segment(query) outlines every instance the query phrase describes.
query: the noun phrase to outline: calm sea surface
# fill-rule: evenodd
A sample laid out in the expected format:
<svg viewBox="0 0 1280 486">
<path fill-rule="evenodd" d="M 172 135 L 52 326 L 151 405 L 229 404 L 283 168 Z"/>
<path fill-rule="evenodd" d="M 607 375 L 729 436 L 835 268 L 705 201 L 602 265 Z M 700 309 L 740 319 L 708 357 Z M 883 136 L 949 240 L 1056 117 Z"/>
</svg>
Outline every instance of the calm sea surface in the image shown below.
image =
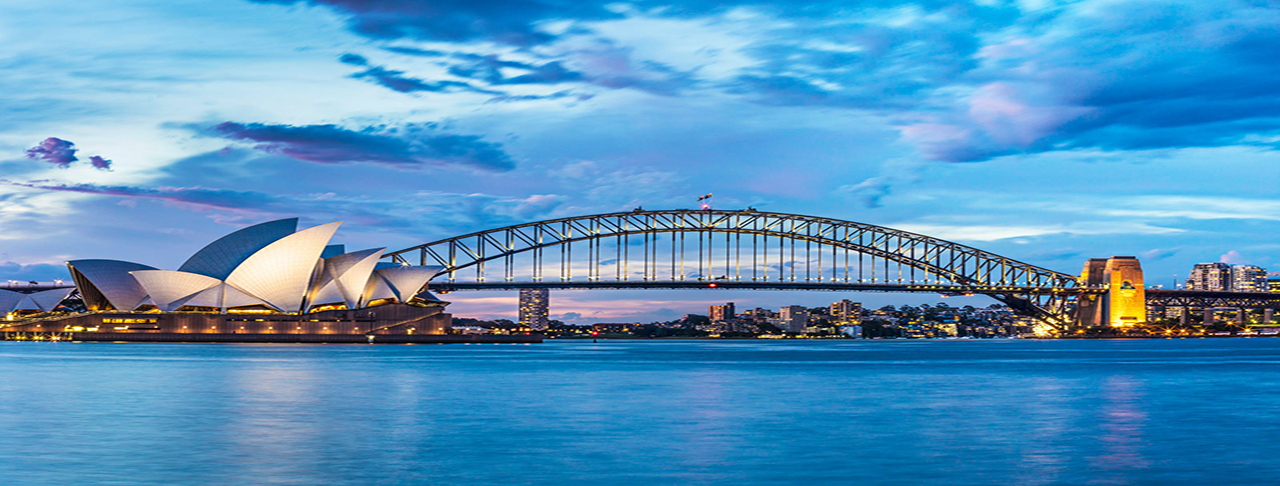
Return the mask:
<svg viewBox="0 0 1280 486">
<path fill-rule="evenodd" d="M 857 484 L 861 485 L 1054 484 L 1248 485 L 1280 483 L 1280 338 L 1110 341 L 607 341 L 551 341 L 538 345 L 301 345 L 0 343 L 0 485 L 156 484 L 226 485 L 507 484 Z"/>
</svg>

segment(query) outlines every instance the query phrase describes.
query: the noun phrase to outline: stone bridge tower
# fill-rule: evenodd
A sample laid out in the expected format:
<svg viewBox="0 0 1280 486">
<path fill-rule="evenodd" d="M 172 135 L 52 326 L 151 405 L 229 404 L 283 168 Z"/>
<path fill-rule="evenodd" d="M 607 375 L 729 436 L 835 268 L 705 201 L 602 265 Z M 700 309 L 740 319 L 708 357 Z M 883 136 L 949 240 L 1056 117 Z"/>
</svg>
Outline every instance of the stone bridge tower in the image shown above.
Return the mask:
<svg viewBox="0 0 1280 486">
<path fill-rule="evenodd" d="M 1080 299 L 1077 309 L 1077 325 L 1085 327 L 1101 326 L 1124 327 L 1146 322 L 1146 305 L 1143 274 L 1138 258 L 1131 256 L 1114 256 L 1107 259 L 1090 259 L 1084 266 L 1080 280 L 1082 285 L 1088 287 L 1101 287 L 1107 289 L 1106 294 L 1084 296 Z"/>
</svg>

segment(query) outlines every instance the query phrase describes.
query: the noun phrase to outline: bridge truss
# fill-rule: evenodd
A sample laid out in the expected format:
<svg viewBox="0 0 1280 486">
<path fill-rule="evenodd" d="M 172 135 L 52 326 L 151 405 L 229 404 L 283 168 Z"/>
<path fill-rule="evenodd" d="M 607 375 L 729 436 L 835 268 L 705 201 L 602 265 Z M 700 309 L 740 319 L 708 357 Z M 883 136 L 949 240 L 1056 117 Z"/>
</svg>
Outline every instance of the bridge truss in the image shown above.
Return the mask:
<svg viewBox="0 0 1280 486">
<path fill-rule="evenodd" d="M 1210 291 L 1180 290 L 1147 289 L 1145 295 L 1148 306 L 1162 308 L 1175 307 L 1205 309 L 1209 308 L 1280 309 L 1280 293 L 1256 292 Z"/>
<path fill-rule="evenodd" d="M 1070 325 L 1077 296 L 1098 290 L 1081 288 L 1075 276 L 1056 272 L 948 241 L 884 227 L 826 218 L 749 210 L 675 210 L 636 211 L 557 219 L 505 227 L 444 239 L 387 254 L 395 263 L 443 266 L 429 287 L 438 290 L 544 288 L 710 288 L 924 292 L 947 294 L 988 294 L 1019 312 L 1062 330 Z"/>
</svg>

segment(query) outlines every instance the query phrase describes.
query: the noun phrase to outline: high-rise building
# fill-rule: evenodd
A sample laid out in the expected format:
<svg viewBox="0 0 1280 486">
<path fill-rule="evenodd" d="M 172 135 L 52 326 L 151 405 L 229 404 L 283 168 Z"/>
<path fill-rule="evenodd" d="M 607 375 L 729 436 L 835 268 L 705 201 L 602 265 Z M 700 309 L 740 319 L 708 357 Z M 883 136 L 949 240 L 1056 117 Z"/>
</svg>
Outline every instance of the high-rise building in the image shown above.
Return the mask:
<svg viewBox="0 0 1280 486">
<path fill-rule="evenodd" d="M 1267 273 L 1266 269 L 1256 266 L 1248 265 L 1234 265 L 1231 269 L 1231 290 L 1238 292 L 1267 292 L 1269 288 L 1267 281 Z"/>
<path fill-rule="evenodd" d="M 803 306 L 795 305 L 781 307 L 780 311 L 779 320 L 780 326 L 783 330 L 798 333 L 803 332 L 808 325 L 809 318 L 808 309 Z"/>
<path fill-rule="evenodd" d="M 519 325 L 535 330 L 544 330 L 548 327 L 549 307 L 549 289 L 519 289 Z"/>
<path fill-rule="evenodd" d="M 1272 277 L 1267 279 L 1268 289 L 1269 292 L 1280 292 L 1280 277 Z"/>
<path fill-rule="evenodd" d="M 709 307 L 709 317 L 712 322 L 723 322 L 736 317 L 735 309 L 735 305 L 732 301 L 723 305 L 714 305 Z"/>
<path fill-rule="evenodd" d="M 858 325 L 861 321 L 861 304 L 856 302 L 852 302 L 846 299 L 840 301 L 834 302 L 830 305 L 830 314 L 835 324 L 839 326 Z"/>
<path fill-rule="evenodd" d="M 1186 290 L 1192 290 L 1219 291 L 1226 291 L 1231 289 L 1231 268 L 1229 264 L 1213 262 L 1215 263 L 1199 263 L 1194 266 L 1189 277 L 1186 282 Z"/>
</svg>

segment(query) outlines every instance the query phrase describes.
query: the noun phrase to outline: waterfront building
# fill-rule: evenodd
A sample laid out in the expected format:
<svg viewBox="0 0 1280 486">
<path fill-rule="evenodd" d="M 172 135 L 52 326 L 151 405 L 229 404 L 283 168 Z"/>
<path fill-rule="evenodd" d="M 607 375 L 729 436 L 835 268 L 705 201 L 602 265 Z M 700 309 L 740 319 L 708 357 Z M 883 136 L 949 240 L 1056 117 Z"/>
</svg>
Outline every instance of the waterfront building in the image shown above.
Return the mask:
<svg viewBox="0 0 1280 486">
<path fill-rule="evenodd" d="M 780 309 L 778 320 L 780 328 L 786 331 L 801 333 L 808 326 L 809 318 L 808 309 L 803 306 L 794 305 L 785 306 Z"/>
<path fill-rule="evenodd" d="M 1186 283 L 1186 290 L 1226 291 L 1231 289 L 1231 266 L 1225 263 L 1213 262 L 1195 264 Z"/>
<path fill-rule="evenodd" d="M 549 318 L 549 289 L 520 289 L 519 294 L 519 309 L 518 322 L 520 326 L 534 330 L 543 330 L 547 329 Z"/>
<path fill-rule="evenodd" d="M 1280 292 L 1280 277 L 1273 277 L 1267 279 L 1267 288 L 1269 292 Z"/>
<path fill-rule="evenodd" d="M 735 305 L 732 301 L 727 303 L 722 305 L 715 305 L 709 306 L 709 317 L 712 322 L 723 322 L 736 318 Z"/>
<path fill-rule="evenodd" d="M 1261 267 L 1250 265 L 1235 265 L 1231 267 L 1231 290 L 1237 292 L 1266 292 L 1270 290 L 1267 281 L 1267 270 Z"/>
<path fill-rule="evenodd" d="M 346 253 L 344 246 L 329 244 L 341 221 L 297 231 L 297 217 L 263 223 L 233 232 L 200 249 L 176 270 L 164 270 L 138 263 L 99 259 L 72 260 L 67 263 L 86 313 L 35 318 L 5 328 L 3 332 L 75 332 L 77 339 L 131 340 L 318 341 L 365 341 L 368 336 L 427 334 L 447 334 L 452 318 L 443 311 L 447 304 L 426 291 L 427 282 L 443 268 L 434 266 L 410 266 L 381 261 L 385 247 Z M 71 291 L 62 289 L 25 296 L 23 302 L 30 301 L 43 312 L 52 312 Z"/>
<path fill-rule="evenodd" d="M 858 325 L 861 321 L 861 312 L 862 308 L 860 303 L 852 302 L 847 299 L 843 299 L 837 302 L 833 302 L 830 306 L 830 314 L 834 324 L 841 326 Z"/>
<path fill-rule="evenodd" d="M 846 325 L 839 328 L 841 333 L 847 336 L 854 338 L 861 338 L 863 330 L 862 326 L 858 325 Z"/>
</svg>

